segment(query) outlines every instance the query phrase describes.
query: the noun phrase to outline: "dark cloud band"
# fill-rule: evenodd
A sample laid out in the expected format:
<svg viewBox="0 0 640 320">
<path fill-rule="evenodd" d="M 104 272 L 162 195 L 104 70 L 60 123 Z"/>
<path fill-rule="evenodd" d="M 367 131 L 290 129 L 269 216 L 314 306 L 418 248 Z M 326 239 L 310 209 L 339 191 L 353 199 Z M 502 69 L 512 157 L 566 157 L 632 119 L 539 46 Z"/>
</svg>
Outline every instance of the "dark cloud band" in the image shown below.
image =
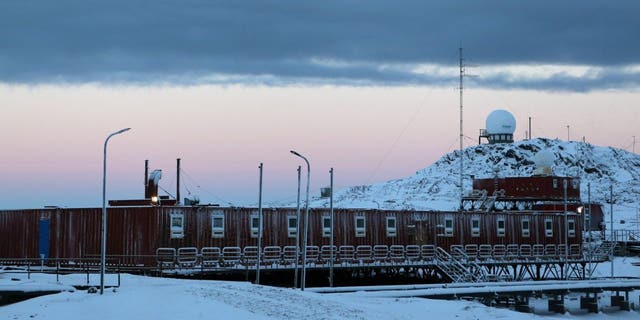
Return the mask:
<svg viewBox="0 0 640 320">
<path fill-rule="evenodd" d="M 499 74 L 473 80 L 482 86 L 570 90 L 583 90 L 621 86 L 638 86 L 640 74 L 619 71 L 626 66 L 639 64 L 637 33 L 640 23 L 636 16 L 640 3 L 636 1 L 584 1 L 576 2 L 539 1 L 521 2 L 487 1 L 452 2 L 408 1 L 178 1 L 9 1 L 0 3 L 0 81 L 15 83 L 87 82 L 152 84 L 157 83 L 249 82 L 281 84 L 300 83 L 328 83 L 361 85 L 450 84 L 456 77 L 413 72 L 412 67 L 425 63 L 444 66 L 456 64 L 458 45 L 466 46 L 470 63 L 484 65 L 552 64 L 593 66 L 603 69 L 597 77 L 577 77 L 557 75 L 544 78 L 508 78 Z M 317 63 L 317 59 L 341 62 L 336 65 Z M 384 69 L 385 65 L 409 67 Z"/>
</svg>

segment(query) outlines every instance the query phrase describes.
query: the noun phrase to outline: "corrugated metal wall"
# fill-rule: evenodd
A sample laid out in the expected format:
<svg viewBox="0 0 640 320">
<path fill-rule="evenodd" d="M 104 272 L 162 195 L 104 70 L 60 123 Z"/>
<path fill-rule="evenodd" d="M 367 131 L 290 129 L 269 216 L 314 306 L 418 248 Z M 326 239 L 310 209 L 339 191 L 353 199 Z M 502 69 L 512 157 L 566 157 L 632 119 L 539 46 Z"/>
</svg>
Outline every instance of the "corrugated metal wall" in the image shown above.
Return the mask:
<svg viewBox="0 0 640 320">
<path fill-rule="evenodd" d="M 335 214 L 335 245 L 394 245 L 433 244 L 448 249 L 455 244 L 564 244 L 564 215 L 560 212 L 511 212 L 507 213 L 399 211 L 345 209 L 336 209 Z M 120 262 L 130 264 L 154 264 L 155 259 L 132 256 L 153 256 L 158 247 L 241 247 L 257 245 L 257 238 L 251 236 L 251 217 L 259 211 L 254 208 L 177 207 L 114 207 L 108 209 L 108 240 L 107 253 L 111 256 L 123 256 Z M 39 226 L 40 219 L 48 219 L 50 223 L 49 244 L 50 257 L 63 258 L 98 257 L 100 252 L 100 230 L 101 208 L 69 209 L 65 208 L 6 211 L 0 211 L 0 258 L 38 258 Z M 295 246 L 295 238 L 288 235 L 288 216 L 296 216 L 296 210 L 292 208 L 263 209 L 264 221 L 263 246 Z M 309 245 L 329 245 L 330 239 L 322 236 L 322 218 L 329 215 L 329 209 L 311 209 L 309 217 Z M 569 244 L 582 244 L 583 216 L 573 213 L 568 216 L 575 221 L 575 236 L 569 239 Z M 212 213 L 224 215 L 224 237 L 215 239 L 212 235 Z M 181 215 L 184 219 L 182 237 L 172 238 L 170 221 L 172 213 Z M 355 231 L 356 215 L 365 217 L 366 230 L 364 237 L 357 237 Z M 387 216 L 396 218 L 396 236 L 387 236 L 386 221 Z M 474 216 L 480 219 L 480 237 L 471 237 L 471 220 Z M 522 219 L 530 220 L 530 237 L 523 237 L 521 227 Z M 453 235 L 445 235 L 444 224 L 447 217 L 453 219 Z M 499 218 L 505 218 L 505 236 L 497 236 L 497 222 Z M 552 219 L 553 237 L 545 236 L 545 219 Z M 300 226 L 303 231 L 302 219 Z"/>
</svg>

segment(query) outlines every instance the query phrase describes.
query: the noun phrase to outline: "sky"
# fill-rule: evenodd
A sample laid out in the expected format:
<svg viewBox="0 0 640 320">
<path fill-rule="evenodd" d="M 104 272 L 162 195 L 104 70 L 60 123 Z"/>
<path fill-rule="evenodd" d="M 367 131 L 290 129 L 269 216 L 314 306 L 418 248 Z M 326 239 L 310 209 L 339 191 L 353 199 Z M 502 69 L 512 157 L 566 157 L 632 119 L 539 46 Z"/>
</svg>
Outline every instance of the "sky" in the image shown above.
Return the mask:
<svg viewBox="0 0 640 320">
<path fill-rule="evenodd" d="M 516 139 L 524 138 L 528 117 L 532 117 L 532 136 L 578 140 L 632 150 L 639 112 L 640 59 L 638 55 L 639 5 L 636 1 L 527 2 L 477 1 L 403 1 L 392 4 L 386 1 L 180 1 L 5 1 L 0 6 L 0 208 L 30 208 L 51 205 L 72 206 L 101 206 L 103 140 L 112 132 L 129 126 L 132 130 L 109 141 L 107 193 L 109 199 L 142 198 L 144 160 L 149 158 L 152 169 L 163 169 L 162 187 L 175 196 L 175 158 L 181 158 L 184 171 L 182 195 L 197 194 L 204 203 L 256 204 L 258 196 L 258 164 L 264 163 L 264 201 L 296 201 L 297 166 L 305 163 L 288 152 L 293 148 L 310 159 L 312 196 L 329 183 L 329 168 L 334 167 L 336 188 L 379 182 L 410 175 L 458 147 L 459 113 L 459 47 L 463 47 L 465 70 L 464 121 L 465 145 L 473 145 L 488 113 L 497 108 L 510 110 L 517 119 Z"/>
</svg>

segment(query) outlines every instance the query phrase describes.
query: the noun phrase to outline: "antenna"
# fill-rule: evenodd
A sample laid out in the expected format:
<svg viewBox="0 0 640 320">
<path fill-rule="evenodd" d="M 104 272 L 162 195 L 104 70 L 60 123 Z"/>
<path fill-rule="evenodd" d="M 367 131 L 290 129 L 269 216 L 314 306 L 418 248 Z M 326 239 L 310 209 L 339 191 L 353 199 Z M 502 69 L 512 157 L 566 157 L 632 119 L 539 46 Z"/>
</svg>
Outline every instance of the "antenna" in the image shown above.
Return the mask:
<svg viewBox="0 0 640 320">
<path fill-rule="evenodd" d="M 463 162 L 463 137 L 464 139 L 463 130 L 463 89 L 464 91 L 463 79 L 465 75 L 465 71 L 463 55 L 463 50 L 462 45 L 459 49 L 459 74 L 460 108 L 460 143 L 459 141 L 460 154 L 460 212 L 462 212 L 463 206 L 463 175 L 464 171 Z"/>
</svg>

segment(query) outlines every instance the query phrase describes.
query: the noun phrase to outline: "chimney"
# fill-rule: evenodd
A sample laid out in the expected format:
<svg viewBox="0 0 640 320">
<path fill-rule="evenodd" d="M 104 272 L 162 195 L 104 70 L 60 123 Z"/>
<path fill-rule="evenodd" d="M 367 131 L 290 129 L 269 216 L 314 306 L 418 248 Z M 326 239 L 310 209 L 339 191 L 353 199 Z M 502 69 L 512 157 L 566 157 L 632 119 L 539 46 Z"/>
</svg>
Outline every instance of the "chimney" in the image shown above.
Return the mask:
<svg viewBox="0 0 640 320">
<path fill-rule="evenodd" d="M 147 193 L 148 179 L 148 168 L 149 170 L 148 163 L 149 165 L 149 160 L 145 160 L 144 180 L 145 190 L 145 197 Z"/>
<path fill-rule="evenodd" d="M 177 158 L 177 171 L 176 194 L 176 204 L 180 204 L 181 203 L 180 198 L 180 172 L 181 170 L 180 165 L 181 159 L 179 158 Z"/>
</svg>

